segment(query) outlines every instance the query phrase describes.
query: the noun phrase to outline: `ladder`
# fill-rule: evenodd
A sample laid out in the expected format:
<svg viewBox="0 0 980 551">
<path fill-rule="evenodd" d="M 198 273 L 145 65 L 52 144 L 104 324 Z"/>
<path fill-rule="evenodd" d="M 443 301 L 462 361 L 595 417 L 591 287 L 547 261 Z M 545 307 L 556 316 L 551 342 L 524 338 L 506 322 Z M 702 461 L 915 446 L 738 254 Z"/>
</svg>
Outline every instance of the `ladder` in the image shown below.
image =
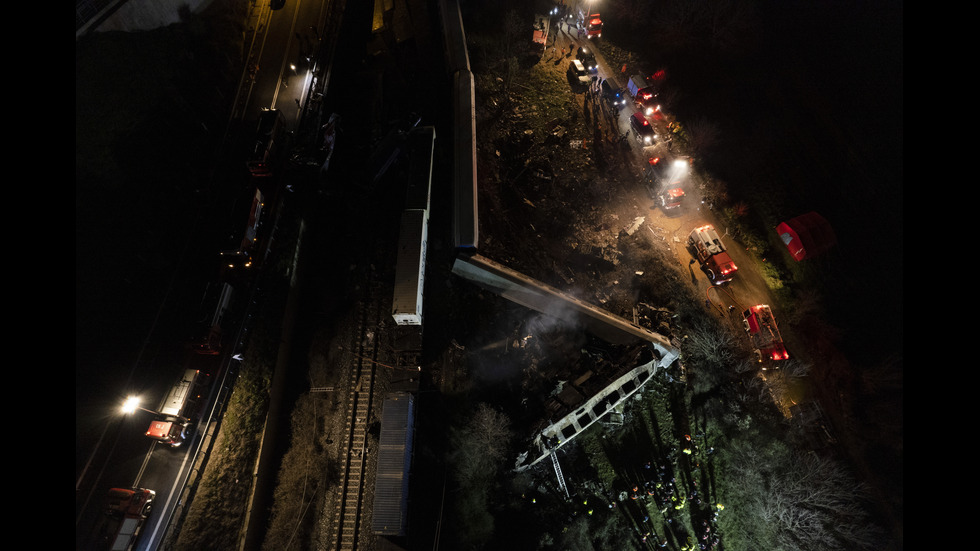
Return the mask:
<svg viewBox="0 0 980 551">
<path fill-rule="evenodd" d="M 567 486 L 564 479 L 557 455 L 553 449 L 551 455 L 552 460 L 557 477 L 559 487 L 565 492 L 566 499 L 570 499 L 570 497 Z"/>
</svg>

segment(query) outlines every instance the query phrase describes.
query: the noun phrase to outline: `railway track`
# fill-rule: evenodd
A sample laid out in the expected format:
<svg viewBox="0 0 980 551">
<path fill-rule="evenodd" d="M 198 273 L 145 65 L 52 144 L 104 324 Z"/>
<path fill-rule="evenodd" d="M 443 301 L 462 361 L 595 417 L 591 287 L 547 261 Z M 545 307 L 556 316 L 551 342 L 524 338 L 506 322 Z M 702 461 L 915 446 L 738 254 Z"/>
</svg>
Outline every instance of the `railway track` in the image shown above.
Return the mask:
<svg viewBox="0 0 980 551">
<path fill-rule="evenodd" d="M 366 286 L 367 296 L 361 301 L 356 342 L 352 348 L 354 352 L 351 365 L 344 436 L 339 500 L 336 506 L 334 522 L 334 549 L 341 551 L 351 551 L 357 549 L 362 513 L 362 498 L 364 491 L 368 428 L 375 384 L 375 370 L 379 349 L 378 329 L 380 320 L 380 305 L 377 299 L 382 292 L 373 276 Z"/>
</svg>

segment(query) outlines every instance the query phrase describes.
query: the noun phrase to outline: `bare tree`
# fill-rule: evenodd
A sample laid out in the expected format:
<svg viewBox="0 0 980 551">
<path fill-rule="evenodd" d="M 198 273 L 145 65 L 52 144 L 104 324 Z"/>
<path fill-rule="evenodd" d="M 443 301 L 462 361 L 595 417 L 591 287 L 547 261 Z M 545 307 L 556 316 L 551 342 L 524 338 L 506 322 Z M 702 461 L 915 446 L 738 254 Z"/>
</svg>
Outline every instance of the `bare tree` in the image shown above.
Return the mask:
<svg viewBox="0 0 980 551">
<path fill-rule="evenodd" d="M 509 58 L 517 55 L 522 52 L 520 46 L 524 44 L 522 37 L 526 39 L 530 32 L 531 25 L 527 24 L 517 11 L 512 9 L 507 12 L 503 19 L 503 31 L 500 41 L 500 45 L 503 56 Z"/>
<path fill-rule="evenodd" d="M 661 107 L 666 110 L 670 110 L 675 106 L 679 104 L 683 97 L 683 93 L 680 88 L 668 84 L 661 87 L 658 92 L 658 97 L 661 103 Z"/>
<path fill-rule="evenodd" d="M 494 530 L 494 520 L 489 511 L 490 491 L 507 454 L 511 437 L 510 422 L 507 416 L 484 403 L 479 403 L 468 421 L 461 427 L 451 432 L 452 456 L 453 471 L 458 487 L 455 500 L 455 513 L 465 530 L 457 535 L 466 547 L 478 547 L 490 539 Z"/>
<path fill-rule="evenodd" d="M 865 506 L 866 491 L 843 466 L 833 460 L 810 453 L 794 453 L 779 442 L 766 435 L 749 430 L 727 450 L 729 476 L 728 492 L 731 501 L 738 503 L 737 511 L 728 523 L 726 542 L 740 547 L 794 551 L 869 549 L 881 532 L 872 522 Z"/>
<path fill-rule="evenodd" d="M 730 198 L 728 190 L 728 186 L 726 182 L 713 178 L 706 178 L 701 181 L 699 186 L 703 200 L 708 204 L 709 208 L 720 207 L 728 202 Z"/>
<path fill-rule="evenodd" d="M 684 131 L 689 145 L 696 156 L 703 156 L 707 154 L 712 147 L 716 145 L 720 137 L 721 132 L 717 124 L 713 123 L 702 117 L 698 117 L 684 127 Z"/>
<path fill-rule="evenodd" d="M 832 460 L 812 454 L 796 455 L 790 467 L 769 477 L 769 490 L 767 498 L 760 503 L 760 518 L 774 527 L 775 542 L 780 549 L 825 549 L 836 550 L 870 548 L 880 531 L 870 522 L 863 501 L 867 495 L 865 486 L 856 482 L 848 471 Z"/>
<path fill-rule="evenodd" d="M 487 463 L 493 464 L 499 462 L 505 457 L 510 437 L 510 422 L 506 415 L 494 409 L 485 403 L 479 403 L 471 421 L 469 429 L 479 453 L 485 456 Z"/>
<path fill-rule="evenodd" d="M 738 348 L 730 332 L 721 330 L 716 327 L 700 325 L 690 331 L 684 346 L 685 353 L 694 357 L 705 363 L 723 366 L 733 365 L 739 357 Z"/>
<path fill-rule="evenodd" d="M 588 519 L 584 516 L 577 516 L 574 520 L 564 526 L 558 542 L 561 549 L 566 549 L 570 551 L 591 551 L 593 548 L 590 536 L 590 529 Z"/>
</svg>

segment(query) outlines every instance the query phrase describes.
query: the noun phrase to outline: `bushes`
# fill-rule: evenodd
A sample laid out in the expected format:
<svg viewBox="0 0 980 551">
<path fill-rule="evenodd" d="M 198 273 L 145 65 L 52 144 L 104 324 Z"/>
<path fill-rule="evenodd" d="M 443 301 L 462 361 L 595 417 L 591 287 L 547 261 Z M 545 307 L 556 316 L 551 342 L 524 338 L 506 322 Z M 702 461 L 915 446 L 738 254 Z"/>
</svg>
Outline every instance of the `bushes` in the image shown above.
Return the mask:
<svg viewBox="0 0 980 551">
<path fill-rule="evenodd" d="M 231 549 L 237 547 L 239 534 L 244 520 L 252 484 L 252 475 L 268 406 L 269 368 L 258 355 L 248 354 L 231 397 L 212 451 L 181 530 L 175 549 Z"/>
<path fill-rule="evenodd" d="M 284 456 L 279 470 L 270 522 L 263 547 L 267 549 L 311 549 L 312 530 L 319 512 L 314 505 L 328 462 L 325 451 L 317 440 L 317 428 L 322 426 L 322 419 L 317 415 L 316 397 L 306 394 L 299 398 L 292 414 L 292 438 L 289 449 Z"/>
</svg>

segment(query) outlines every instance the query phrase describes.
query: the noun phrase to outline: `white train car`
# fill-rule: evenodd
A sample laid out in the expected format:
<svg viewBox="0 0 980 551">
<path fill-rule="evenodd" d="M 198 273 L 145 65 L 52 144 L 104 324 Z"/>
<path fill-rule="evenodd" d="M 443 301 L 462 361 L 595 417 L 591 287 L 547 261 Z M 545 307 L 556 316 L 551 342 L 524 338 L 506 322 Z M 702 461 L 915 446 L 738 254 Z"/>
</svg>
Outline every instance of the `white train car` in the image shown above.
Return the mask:
<svg viewBox="0 0 980 551">
<path fill-rule="evenodd" d="M 397 325 L 422 325 L 423 317 L 425 260 L 426 255 L 428 231 L 428 218 L 427 211 L 419 209 L 403 211 L 400 230 L 395 273 L 394 294 L 392 306 L 392 316 Z"/>
<path fill-rule="evenodd" d="M 454 174 L 453 178 L 455 190 L 454 197 L 453 237 L 455 247 L 464 250 L 473 250 L 478 247 L 479 235 L 476 142 L 475 88 L 472 74 L 467 69 L 456 73 L 454 77 L 454 101 L 455 105 L 454 138 Z"/>
</svg>

